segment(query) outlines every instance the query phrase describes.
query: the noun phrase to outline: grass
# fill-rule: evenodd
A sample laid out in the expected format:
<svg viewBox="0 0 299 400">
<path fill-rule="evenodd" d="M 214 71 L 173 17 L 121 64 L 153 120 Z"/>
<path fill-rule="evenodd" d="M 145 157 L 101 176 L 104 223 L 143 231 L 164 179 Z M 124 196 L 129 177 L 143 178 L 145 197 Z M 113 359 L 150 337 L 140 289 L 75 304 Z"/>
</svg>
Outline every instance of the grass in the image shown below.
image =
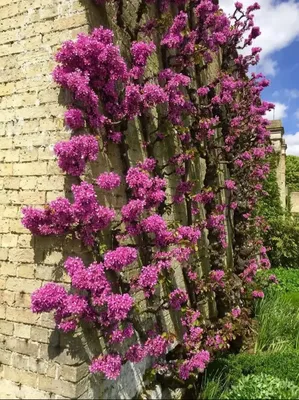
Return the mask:
<svg viewBox="0 0 299 400">
<path fill-rule="evenodd" d="M 283 296 L 285 299 L 290 301 L 293 306 L 299 309 L 299 292 L 291 293 L 293 292 L 289 292 L 285 294 Z"/>
<path fill-rule="evenodd" d="M 212 376 L 207 374 L 209 373 L 205 369 L 205 373 L 202 385 L 202 390 L 200 399 L 206 400 L 213 399 L 221 399 L 224 393 L 226 393 L 227 386 L 227 382 L 226 375 L 225 371 L 216 371 Z"/>
<path fill-rule="evenodd" d="M 291 349 L 299 350 L 299 311 L 297 305 L 293 303 L 299 301 L 299 296 L 290 295 L 284 295 L 277 293 L 269 293 L 265 299 L 259 302 L 256 310 L 256 314 L 259 325 L 259 329 L 255 346 L 255 353 L 266 351 L 287 351 Z"/>
<path fill-rule="evenodd" d="M 211 399 L 220 399 L 225 390 L 225 387 L 221 379 L 221 377 L 215 377 L 214 379 L 210 379 L 205 382 L 203 388 L 200 399 L 206 400 Z"/>
</svg>

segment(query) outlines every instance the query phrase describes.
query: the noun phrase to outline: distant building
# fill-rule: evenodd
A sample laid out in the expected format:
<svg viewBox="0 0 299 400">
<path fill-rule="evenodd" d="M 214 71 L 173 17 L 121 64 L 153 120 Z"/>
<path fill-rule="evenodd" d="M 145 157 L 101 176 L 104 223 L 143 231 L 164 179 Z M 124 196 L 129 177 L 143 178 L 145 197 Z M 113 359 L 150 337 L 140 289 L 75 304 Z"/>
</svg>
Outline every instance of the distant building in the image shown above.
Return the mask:
<svg viewBox="0 0 299 400">
<path fill-rule="evenodd" d="M 275 151 L 279 156 L 277 168 L 277 180 L 280 191 L 281 204 L 284 210 L 286 207 L 287 192 L 286 181 L 286 152 L 287 146 L 283 137 L 284 135 L 284 128 L 281 120 L 273 120 L 270 125 L 268 129 L 270 130 L 271 134 L 271 140 L 274 147 Z"/>
</svg>

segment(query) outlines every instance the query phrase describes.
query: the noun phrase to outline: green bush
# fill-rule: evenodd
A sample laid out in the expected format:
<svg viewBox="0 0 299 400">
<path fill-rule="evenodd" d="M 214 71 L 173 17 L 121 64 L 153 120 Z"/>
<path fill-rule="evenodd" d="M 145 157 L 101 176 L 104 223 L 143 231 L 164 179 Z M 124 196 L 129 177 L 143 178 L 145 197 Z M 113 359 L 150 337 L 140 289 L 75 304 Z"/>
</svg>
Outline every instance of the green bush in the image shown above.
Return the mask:
<svg viewBox="0 0 299 400">
<path fill-rule="evenodd" d="M 283 380 L 273 376 L 262 373 L 258 375 L 251 375 L 243 376 L 237 384 L 232 387 L 228 394 L 223 396 L 224 399 L 295 399 L 299 399 L 299 387 L 293 383 L 287 380 Z"/>
<path fill-rule="evenodd" d="M 258 271 L 257 279 L 261 281 L 268 280 L 267 278 L 272 274 L 275 274 L 279 282 L 279 285 L 271 285 L 271 291 L 278 291 L 286 293 L 291 292 L 299 292 L 299 270 L 282 268 L 275 268 L 265 271 Z"/>
<path fill-rule="evenodd" d="M 278 353 L 267 352 L 263 353 L 255 354 L 242 353 L 236 356 L 231 356 L 223 361 L 224 371 L 226 371 L 226 380 L 231 384 L 235 384 L 243 375 L 245 376 L 255 374 L 265 373 L 283 379 L 287 379 L 299 385 L 299 372 L 298 368 L 299 362 L 299 353 L 293 350 L 288 352 Z"/>
<path fill-rule="evenodd" d="M 237 355 L 230 355 L 226 357 L 221 357 L 217 359 L 209 365 L 205 373 L 205 378 L 203 383 L 203 387 L 200 399 L 219 399 L 229 393 L 231 388 L 236 385 L 244 376 L 259 375 L 263 373 L 283 380 L 287 380 L 299 386 L 299 372 L 298 368 L 299 362 L 299 352 L 293 350 L 288 352 L 278 353 L 267 352 L 257 354 L 241 353 Z"/>
<path fill-rule="evenodd" d="M 272 267 L 299 268 L 299 225 L 298 220 L 286 215 L 285 217 L 272 218 L 268 219 L 270 229 L 265 235 L 264 239 L 266 246 L 271 248 L 268 254 Z"/>
<path fill-rule="evenodd" d="M 270 227 L 269 231 L 263 233 L 263 238 L 265 246 L 272 249 L 267 253 L 273 267 L 299 268 L 299 221 L 291 216 L 290 210 L 284 211 L 281 205 L 280 195 L 276 172 L 279 160 L 277 155 L 273 155 L 269 158 L 270 166 L 270 173 L 264 184 L 264 189 L 269 195 L 260 199 L 258 206 L 258 215 L 265 217 Z M 299 157 L 288 157 L 287 162 L 287 185 L 293 188 L 299 187 L 298 181 L 299 167 Z"/>
<path fill-rule="evenodd" d="M 267 179 L 264 183 L 264 189 L 268 194 L 268 196 L 263 197 L 259 200 L 258 209 L 258 215 L 262 215 L 269 221 L 271 220 L 275 221 L 278 217 L 282 217 L 284 213 L 281 203 L 279 186 L 277 180 L 277 166 L 279 162 L 279 158 L 277 154 L 274 154 L 269 157 L 268 161 L 270 164 L 270 172 Z"/>
</svg>

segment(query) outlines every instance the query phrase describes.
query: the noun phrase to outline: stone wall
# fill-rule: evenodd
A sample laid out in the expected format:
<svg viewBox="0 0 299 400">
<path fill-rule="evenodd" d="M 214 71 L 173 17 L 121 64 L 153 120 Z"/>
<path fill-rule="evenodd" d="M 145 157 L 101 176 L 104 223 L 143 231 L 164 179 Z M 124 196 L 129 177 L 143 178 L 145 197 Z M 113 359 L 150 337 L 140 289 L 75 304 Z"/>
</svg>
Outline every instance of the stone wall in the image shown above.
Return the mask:
<svg viewBox="0 0 299 400">
<path fill-rule="evenodd" d="M 296 214 L 299 215 L 299 192 L 292 192 L 290 195 L 290 202 L 291 210 L 292 214 Z"/>
<path fill-rule="evenodd" d="M 65 179 L 54 162 L 51 146 L 61 138 L 68 137 L 68 133 L 64 130 L 62 117 L 65 109 L 59 97 L 59 90 L 54 86 L 50 75 L 54 65 L 53 55 L 64 40 L 76 37 L 77 33 L 88 30 L 88 15 L 83 3 L 79 1 L 39 0 L 0 0 L 0 7 L 0 100 L 0 186 L 1 242 L 0 255 L 1 259 L 0 282 L 1 295 L 0 320 L 0 398 L 52 398 L 77 397 L 84 393 L 85 385 L 79 384 L 87 373 L 86 363 L 73 359 L 62 344 L 58 334 L 53 333 L 54 324 L 50 315 L 37 316 L 30 311 L 30 294 L 47 280 L 64 281 L 64 276 L 58 268 L 63 257 L 61 250 L 55 250 L 54 244 L 33 239 L 29 233 L 21 224 L 21 208 L 25 205 L 39 206 L 65 192 Z"/>
<path fill-rule="evenodd" d="M 97 377 L 91 377 L 88 371 L 88 364 L 93 356 L 97 354 L 102 344 L 94 332 L 86 331 L 79 333 L 74 337 L 60 334 L 55 330 L 52 316 L 47 314 L 37 315 L 30 312 L 30 294 L 49 280 L 66 283 L 68 279 L 62 268 L 63 260 L 70 255 L 83 254 L 79 243 L 67 240 L 61 243 L 61 239 L 33 238 L 21 224 L 21 208 L 26 205 L 41 206 L 59 196 L 68 194 L 73 181 L 62 174 L 54 159 L 52 149 L 56 141 L 70 137 L 63 124 L 63 117 L 68 97 L 53 84 L 51 75 L 54 65 L 53 56 L 64 41 L 75 37 L 80 32 L 86 32 L 101 24 L 114 28 L 118 42 L 125 52 L 127 40 L 112 21 L 114 10 L 94 7 L 91 0 L 0 0 L 0 69 L 4 71 L 0 76 L 0 181 L 1 239 L 0 258 L 1 262 L 0 277 L 0 398 L 44 399 L 75 398 L 131 398 L 142 389 L 142 376 L 146 367 L 145 362 L 135 368 L 128 362 L 123 368 L 121 378 L 115 382 L 106 382 Z M 98 174 L 112 167 L 117 173 L 122 173 L 121 158 L 117 147 L 112 145 L 107 154 L 102 156 L 87 174 Z M 130 159 L 133 164 L 144 157 L 138 124 L 133 123 L 130 129 Z M 119 208 L 125 203 L 125 187 L 121 187 L 113 197 L 99 193 L 101 203 Z M 125 17 L 130 20 L 139 1 L 126 2 Z M 161 157 L 174 146 L 172 142 L 157 150 Z M 198 185 L 202 182 L 204 167 L 201 163 L 197 170 Z M 184 223 L 185 209 L 179 209 L 176 216 Z M 218 69 L 218 60 L 207 73 L 212 76 Z M 208 315 L 214 307 L 208 303 L 203 311 Z M 173 323 L 167 314 L 164 319 L 168 326 Z M 158 60 L 152 60 L 152 69 L 157 68 Z M 177 277 L 178 285 L 182 279 L 179 273 Z M 162 394 L 155 393 L 154 398 Z"/>
</svg>

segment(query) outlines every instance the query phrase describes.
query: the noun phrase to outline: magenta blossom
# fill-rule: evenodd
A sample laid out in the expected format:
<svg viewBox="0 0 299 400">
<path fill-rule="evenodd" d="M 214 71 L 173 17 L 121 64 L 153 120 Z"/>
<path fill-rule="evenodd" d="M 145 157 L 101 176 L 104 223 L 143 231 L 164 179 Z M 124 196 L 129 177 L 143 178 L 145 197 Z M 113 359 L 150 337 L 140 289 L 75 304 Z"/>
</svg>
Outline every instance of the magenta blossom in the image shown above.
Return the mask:
<svg viewBox="0 0 299 400">
<path fill-rule="evenodd" d="M 32 295 L 31 302 L 31 308 L 33 312 L 37 313 L 44 312 L 48 312 L 58 308 L 58 307 L 62 306 L 67 297 L 67 293 L 65 289 L 61 286 L 55 283 L 48 283 L 41 288 L 36 290 Z"/>
<path fill-rule="evenodd" d="M 69 109 L 69 110 L 65 112 L 65 122 L 68 127 L 74 130 L 76 130 L 84 127 L 84 119 L 82 111 L 79 109 Z"/>
<path fill-rule="evenodd" d="M 166 353 L 168 345 L 168 341 L 164 338 L 159 335 L 153 338 L 150 338 L 146 341 L 145 346 L 148 355 L 155 357 L 158 357 Z"/>
<path fill-rule="evenodd" d="M 102 174 L 97 178 L 97 183 L 100 188 L 108 191 L 116 188 L 120 185 L 121 181 L 121 179 L 119 175 L 115 173 L 111 172 L 110 173 L 106 172 Z"/>
<path fill-rule="evenodd" d="M 225 277 L 225 272 L 222 270 L 214 270 L 210 272 L 210 277 L 211 281 L 216 282 L 221 286 L 225 285 L 224 284 L 223 281 L 224 275 Z"/>
<path fill-rule="evenodd" d="M 184 304 L 188 301 L 187 291 L 181 289 L 177 289 L 170 293 L 169 298 L 169 302 L 170 306 L 176 310 L 179 310 L 182 306 Z"/>
<path fill-rule="evenodd" d="M 126 353 L 125 358 L 129 361 L 137 363 L 143 360 L 147 354 L 146 348 L 141 345 L 137 344 L 135 344 L 130 347 Z"/>
<path fill-rule="evenodd" d="M 279 282 L 275 274 L 271 274 L 269 277 L 269 281 L 275 284 L 278 284 Z"/>
<path fill-rule="evenodd" d="M 84 135 L 80 136 L 76 136 L 72 138 L 68 141 L 59 142 L 54 146 L 54 151 L 58 158 L 58 163 L 60 168 L 65 172 L 71 175 L 77 176 L 81 175 L 84 171 L 87 161 L 96 161 L 98 154 L 99 149 L 97 140 L 93 136 L 89 135 Z"/>
<path fill-rule="evenodd" d="M 179 373 L 181 378 L 186 381 L 189 377 L 191 372 L 195 371 L 193 370 L 199 370 L 197 371 L 203 372 L 210 360 L 210 355 L 208 351 L 201 350 L 203 351 L 200 351 L 196 354 L 192 356 L 189 360 L 183 361 L 185 362 L 181 365 Z"/>
<path fill-rule="evenodd" d="M 120 374 L 121 369 L 122 361 L 120 356 L 116 354 L 117 355 L 108 354 L 110 355 L 105 355 L 93 360 L 89 368 L 91 373 L 95 373 L 100 372 L 104 374 L 107 379 L 115 380 Z"/>
<path fill-rule="evenodd" d="M 232 312 L 232 316 L 235 318 L 238 318 L 239 317 L 241 313 L 241 309 L 239 307 L 235 307 L 237 308 L 232 309 L 231 314 Z"/>
<path fill-rule="evenodd" d="M 234 181 L 232 180 L 226 180 L 225 183 L 225 188 L 229 190 L 234 190 L 236 189 L 236 185 Z"/>
<path fill-rule="evenodd" d="M 264 298 L 264 293 L 265 292 L 256 290 L 252 292 L 252 296 L 255 298 Z"/>
<path fill-rule="evenodd" d="M 115 250 L 107 252 L 104 257 L 104 265 L 106 269 L 108 269 L 116 271 L 120 271 L 125 267 L 133 263 L 137 258 L 138 254 L 136 250 L 136 249 L 129 247 L 119 247 Z"/>
</svg>

